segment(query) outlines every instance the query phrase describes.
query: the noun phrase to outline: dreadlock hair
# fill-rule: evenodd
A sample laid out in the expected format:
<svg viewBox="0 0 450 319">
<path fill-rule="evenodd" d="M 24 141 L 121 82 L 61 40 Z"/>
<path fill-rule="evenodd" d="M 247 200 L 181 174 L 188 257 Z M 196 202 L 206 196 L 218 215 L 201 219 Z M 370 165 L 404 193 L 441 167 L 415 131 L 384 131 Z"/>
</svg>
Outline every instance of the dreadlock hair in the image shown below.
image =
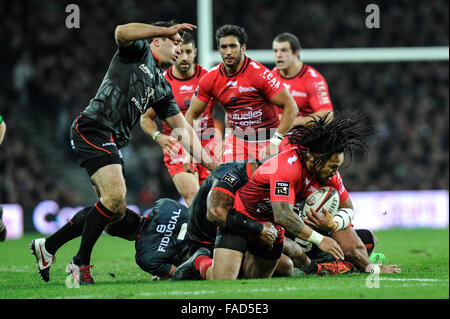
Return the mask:
<svg viewBox="0 0 450 319">
<path fill-rule="evenodd" d="M 334 112 L 334 117 L 330 122 L 331 112 L 321 117 L 313 115 L 313 119 L 306 124 L 309 126 L 297 126 L 293 128 L 289 134 L 289 142 L 298 146 L 299 154 L 303 166 L 306 162 L 306 154 L 308 153 L 315 156 L 313 163 L 313 167 L 317 168 L 330 159 L 333 154 L 346 153 L 350 154 L 350 161 L 346 167 L 350 166 L 353 155 L 353 148 L 360 149 L 365 156 L 368 150 L 368 146 L 364 139 L 376 132 L 373 128 L 364 124 L 362 113 L 346 111 L 341 113 Z"/>
</svg>

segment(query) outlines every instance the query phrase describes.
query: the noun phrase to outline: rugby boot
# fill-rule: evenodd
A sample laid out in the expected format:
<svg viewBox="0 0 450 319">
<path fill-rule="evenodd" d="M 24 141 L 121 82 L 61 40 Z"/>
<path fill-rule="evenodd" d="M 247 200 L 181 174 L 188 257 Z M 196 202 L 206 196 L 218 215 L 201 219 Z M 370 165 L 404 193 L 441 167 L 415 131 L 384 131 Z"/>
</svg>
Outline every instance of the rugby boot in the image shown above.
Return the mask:
<svg viewBox="0 0 450 319">
<path fill-rule="evenodd" d="M 177 267 L 171 279 L 175 281 L 186 280 L 201 280 L 200 271 L 195 268 L 195 259 L 200 256 L 210 256 L 210 252 L 207 248 L 201 247 L 189 258 L 183 263 Z"/>
<path fill-rule="evenodd" d="M 348 273 L 352 271 L 353 267 L 353 265 L 349 262 L 338 260 L 336 260 L 331 262 L 325 263 L 319 263 L 318 266 L 318 271 L 315 273 L 320 276 L 327 275 L 335 275 Z"/>
<path fill-rule="evenodd" d="M 45 243 L 46 239 L 44 238 L 33 239 L 29 246 L 30 250 L 36 259 L 36 264 L 41 278 L 47 283 L 50 279 L 50 269 L 51 265 L 55 263 L 55 257 L 46 251 L 45 247 Z"/>
<path fill-rule="evenodd" d="M 68 266 L 67 265 L 67 270 L 69 274 L 73 278 L 76 285 L 86 285 L 95 284 L 91 274 L 90 268 L 94 267 L 94 265 L 81 265 L 79 266 L 75 264 L 72 260 Z"/>
</svg>

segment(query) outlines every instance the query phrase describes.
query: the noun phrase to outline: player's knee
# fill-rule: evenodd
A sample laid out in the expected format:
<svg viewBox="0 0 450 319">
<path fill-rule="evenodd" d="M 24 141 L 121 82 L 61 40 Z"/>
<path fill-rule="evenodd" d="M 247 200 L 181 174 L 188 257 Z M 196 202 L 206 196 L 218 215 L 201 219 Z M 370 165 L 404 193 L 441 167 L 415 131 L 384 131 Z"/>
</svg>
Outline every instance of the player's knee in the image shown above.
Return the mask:
<svg viewBox="0 0 450 319">
<path fill-rule="evenodd" d="M 184 198 L 186 202 L 192 202 L 198 190 L 198 188 L 194 187 L 186 187 L 181 193 L 182 197 Z"/>
<path fill-rule="evenodd" d="M 292 259 L 287 257 L 287 256 L 282 255 L 278 263 L 274 273 L 274 277 L 281 277 L 292 276 L 294 271 L 294 265 Z"/>
<path fill-rule="evenodd" d="M 125 212 L 124 211 L 120 209 L 124 204 L 126 200 L 126 191 L 122 190 L 112 190 L 106 194 L 102 195 L 101 199 L 103 204 L 104 205 L 109 209 L 112 211 L 121 215 Z"/>
</svg>

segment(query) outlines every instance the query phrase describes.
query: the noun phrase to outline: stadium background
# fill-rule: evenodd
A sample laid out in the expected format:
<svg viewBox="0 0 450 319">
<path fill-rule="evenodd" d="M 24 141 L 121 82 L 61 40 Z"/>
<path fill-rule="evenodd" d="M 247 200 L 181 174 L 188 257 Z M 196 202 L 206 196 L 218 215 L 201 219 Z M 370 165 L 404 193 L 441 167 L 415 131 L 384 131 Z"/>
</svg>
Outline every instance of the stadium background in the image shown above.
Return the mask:
<svg viewBox="0 0 450 319">
<path fill-rule="evenodd" d="M 0 92 L 0 111 L 7 124 L 7 133 L 0 151 L 0 202 L 4 204 L 19 204 L 23 209 L 24 231 L 36 230 L 31 216 L 42 201 L 52 200 L 60 207 L 52 210 L 47 205 L 48 213 L 43 218 L 49 222 L 58 219 L 59 208 L 90 205 L 95 198 L 86 173 L 78 165 L 69 146 L 69 128 L 72 121 L 94 95 L 115 52 L 114 31 L 116 25 L 132 21 L 149 22 L 174 18 L 180 22 L 197 23 L 196 1 L 190 0 L 164 1 L 76 1 L 81 13 L 81 28 L 67 30 L 65 7 L 71 2 L 61 1 L 36 1 L 16 0 L 3 2 L 0 11 L 2 49 L 0 53 L 0 77 L 2 85 Z M 370 140 L 371 152 L 366 159 L 355 158 L 351 167 L 342 171 L 345 184 L 350 192 L 418 190 L 444 190 L 448 205 L 449 170 L 448 163 L 449 70 L 447 61 L 390 62 L 384 63 L 311 63 L 327 80 L 335 109 L 352 108 L 361 110 L 367 116 L 367 123 L 375 126 L 379 132 Z M 244 26 L 249 36 L 248 49 L 270 49 L 272 40 L 277 34 L 287 31 L 298 35 L 304 49 L 319 48 L 448 46 L 448 1 L 264 1 L 213 1 L 213 30 L 226 23 Z M 128 202 L 144 210 L 161 197 L 180 198 L 163 163 L 161 149 L 136 126 L 131 144 L 124 149 L 127 176 Z M 380 29 L 367 29 L 364 23 L 366 17 L 365 8 L 370 2 L 380 6 L 381 24 Z M 222 114 L 218 109 L 218 121 Z M 264 63 L 271 69 L 273 64 Z"/>
</svg>

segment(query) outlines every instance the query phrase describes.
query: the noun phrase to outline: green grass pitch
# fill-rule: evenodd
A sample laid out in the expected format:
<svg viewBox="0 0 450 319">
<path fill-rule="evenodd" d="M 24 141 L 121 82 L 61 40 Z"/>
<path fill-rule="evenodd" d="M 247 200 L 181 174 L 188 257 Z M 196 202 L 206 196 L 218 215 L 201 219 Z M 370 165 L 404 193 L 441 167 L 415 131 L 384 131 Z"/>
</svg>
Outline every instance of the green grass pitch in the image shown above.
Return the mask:
<svg viewBox="0 0 450 319">
<path fill-rule="evenodd" d="M 368 274 L 352 274 L 322 277 L 302 275 L 288 278 L 275 278 L 259 280 L 217 281 L 188 281 L 184 282 L 150 281 L 151 276 L 139 269 L 134 260 L 134 243 L 103 234 L 95 246 L 91 261 L 95 266 L 92 271 L 96 285 L 78 288 L 67 288 L 66 283 L 67 276 L 65 268 L 78 249 L 79 239 L 73 240 L 57 252 L 55 264 L 51 267 L 51 280 L 47 283 L 43 282 L 38 275 L 34 257 L 28 248 L 29 241 L 39 236 L 35 234 L 27 234 L 20 240 L 8 240 L 0 244 L 0 299 L 50 298 L 99 299 L 228 299 L 449 299 L 449 233 L 448 229 L 395 229 L 375 232 L 379 241 L 375 251 L 386 254 L 386 263 L 396 264 L 402 268 L 402 274 L 380 275 L 377 288 L 373 280 L 371 289 L 366 285 Z"/>
</svg>

